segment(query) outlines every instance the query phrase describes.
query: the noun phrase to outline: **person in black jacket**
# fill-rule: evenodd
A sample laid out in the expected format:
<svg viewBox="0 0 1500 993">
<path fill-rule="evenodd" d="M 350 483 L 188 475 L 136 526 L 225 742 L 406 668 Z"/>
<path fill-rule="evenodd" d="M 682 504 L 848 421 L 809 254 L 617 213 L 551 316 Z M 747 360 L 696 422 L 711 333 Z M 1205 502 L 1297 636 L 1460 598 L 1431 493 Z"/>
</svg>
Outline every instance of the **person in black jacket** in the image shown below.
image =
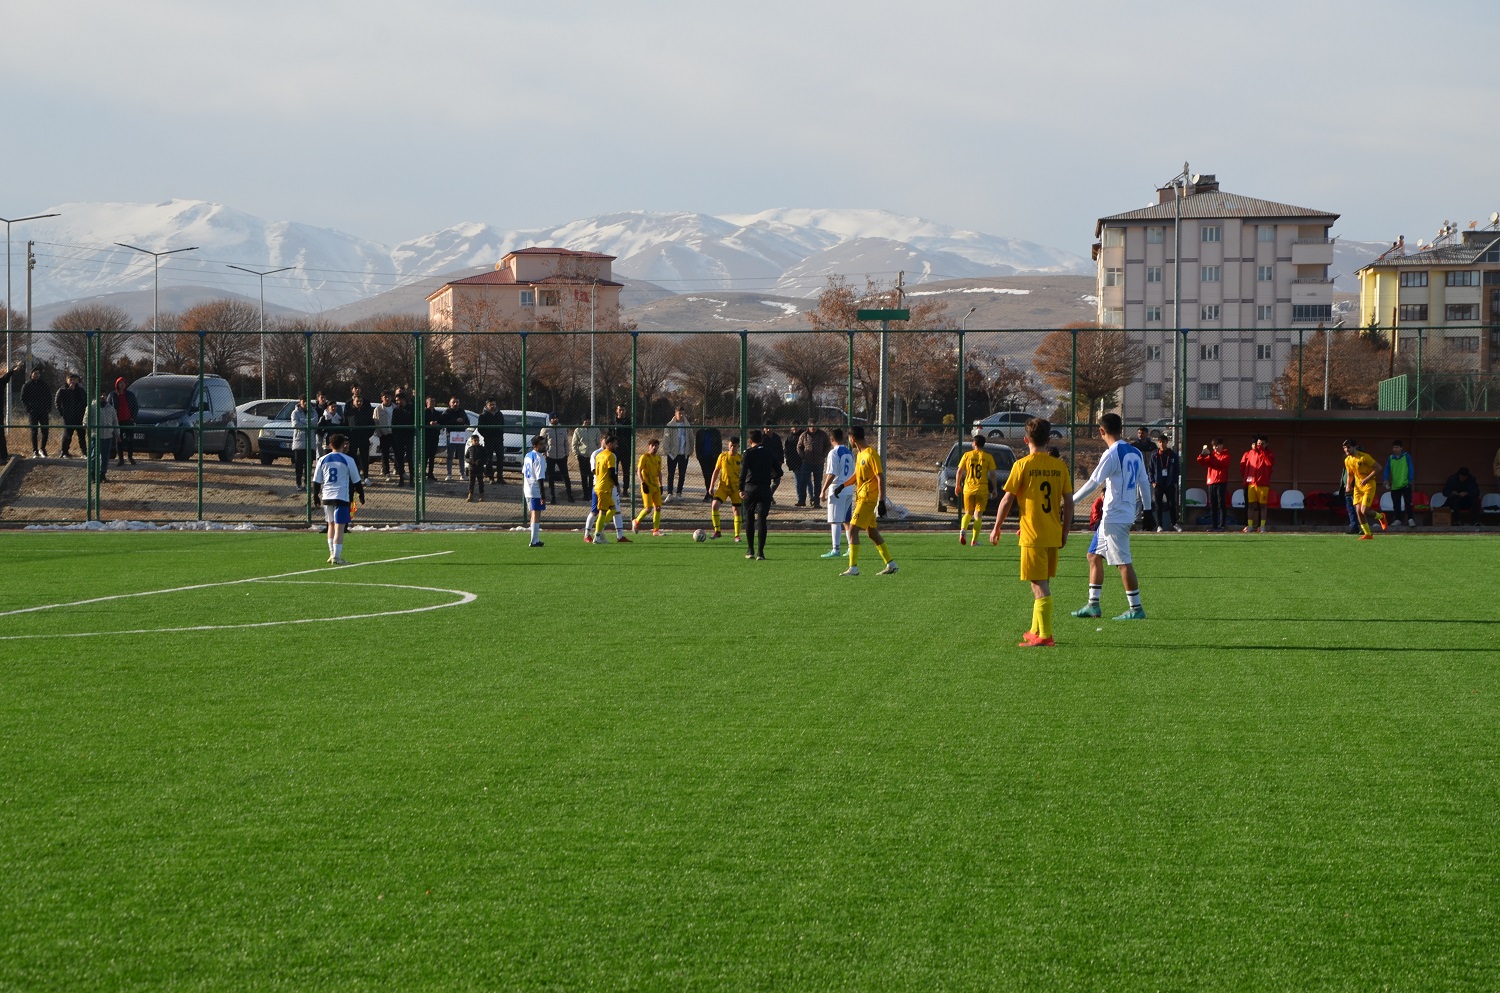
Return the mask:
<svg viewBox="0 0 1500 993">
<path fill-rule="evenodd" d="M 46 448 L 49 440 L 50 416 L 53 404 L 53 395 L 49 386 L 42 378 L 42 374 L 40 368 L 33 368 L 29 379 L 24 385 L 21 392 L 21 401 L 28 414 L 34 457 L 41 458 L 46 457 Z"/>
<path fill-rule="evenodd" d="M 10 458 L 6 437 L 6 429 L 9 425 L 0 425 L 0 465 Z M 0 386 L 6 386 L 13 375 L 24 367 L 24 363 L 19 363 L 13 368 L 0 371 Z"/>
<path fill-rule="evenodd" d="M 695 444 L 696 457 L 704 480 L 705 494 L 702 501 L 707 502 L 711 500 L 710 486 L 715 466 L 720 455 L 723 451 L 722 432 L 716 427 L 706 426 L 696 431 Z"/>
<path fill-rule="evenodd" d="M 749 434 L 749 447 L 743 455 L 740 478 L 740 489 L 747 529 L 747 559 L 764 560 L 768 518 L 774 491 L 782 478 L 781 458 L 764 444 L 764 436 L 760 430 L 752 430 Z"/>
<path fill-rule="evenodd" d="M 499 409 L 495 398 L 487 398 L 477 417 L 477 429 L 484 440 L 485 461 L 481 468 L 481 473 L 488 475 L 493 482 L 501 485 L 504 481 L 504 436 L 505 416 Z"/>
<path fill-rule="evenodd" d="M 1148 470 L 1150 475 L 1156 512 L 1157 531 L 1161 532 L 1167 529 L 1182 531 L 1182 526 L 1175 520 L 1177 497 L 1177 480 L 1179 469 L 1179 459 L 1177 453 L 1170 447 L 1168 438 L 1164 435 L 1158 435 L 1157 450 L 1148 460 Z"/>
<path fill-rule="evenodd" d="M 369 479 L 369 446 L 375 432 L 375 417 L 373 408 L 367 403 L 356 388 L 344 412 L 349 444 L 349 454 L 354 460 L 363 478 Z"/>
<path fill-rule="evenodd" d="M 398 488 L 405 487 L 409 476 L 414 487 L 416 472 L 413 455 L 415 428 L 415 413 L 412 394 L 398 387 L 394 394 L 395 404 L 391 412 L 391 432 L 388 438 L 392 448 L 398 479 Z"/>
<path fill-rule="evenodd" d="M 69 372 L 65 378 L 65 385 L 57 390 L 54 400 L 56 408 L 63 422 L 62 437 L 60 449 L 62 458 L 72 458 L 70 450 L 72 437 L 76 434 L 81 456 L 87 457 L 87 445 L 84 427 L 88 404 L 88 397 L 77 373 Z"/>
</svg>

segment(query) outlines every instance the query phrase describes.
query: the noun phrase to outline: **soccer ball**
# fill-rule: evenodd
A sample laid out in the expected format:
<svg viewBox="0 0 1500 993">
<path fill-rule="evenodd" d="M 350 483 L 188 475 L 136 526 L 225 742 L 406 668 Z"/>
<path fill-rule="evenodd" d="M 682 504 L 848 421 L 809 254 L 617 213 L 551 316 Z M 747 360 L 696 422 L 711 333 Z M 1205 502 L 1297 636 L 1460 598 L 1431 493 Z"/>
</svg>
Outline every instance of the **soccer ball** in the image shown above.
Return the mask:
<svg viewBox="0 0 1500 993">
<path fill-rule="evenodd" d="M 703 529 L 696 529 L 693 534 L 693 540 L 697 542 L 705 542 L 707 538 L 707 532 Z"/>
</svg>

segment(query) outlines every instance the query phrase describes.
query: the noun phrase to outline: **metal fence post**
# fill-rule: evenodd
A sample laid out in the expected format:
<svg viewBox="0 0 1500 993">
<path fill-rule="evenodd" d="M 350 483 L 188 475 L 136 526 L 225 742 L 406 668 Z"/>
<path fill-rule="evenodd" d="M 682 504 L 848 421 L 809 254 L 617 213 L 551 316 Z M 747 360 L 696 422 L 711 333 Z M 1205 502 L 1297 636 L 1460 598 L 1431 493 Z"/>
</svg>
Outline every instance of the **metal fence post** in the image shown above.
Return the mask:
<svg viewBox="0 0 1500 993">
<path fill-rule="evenodd" d="M 196 433 L 197 503 L 197 520 L 201 522 L 203 518 L 204 490 L 203 455 L 203 419 L 205 395 L 205 373 L 204 368 L 206 339 L 208 332 L 204 330 L 198 330 L 198 368 L 196 406 L 197 429 Z"/>
<path fill-rule="evenodd" d="M 414 494 L 414 524 L 425 523 L 426 469 L 427 429 L 425 419 L 426 399 L 425 370 L 425 337 L 421 331 L 413 331 L 415 386 L 415 410 L 413 421 L 416 460 L 413 466 Z"/>
</svg>

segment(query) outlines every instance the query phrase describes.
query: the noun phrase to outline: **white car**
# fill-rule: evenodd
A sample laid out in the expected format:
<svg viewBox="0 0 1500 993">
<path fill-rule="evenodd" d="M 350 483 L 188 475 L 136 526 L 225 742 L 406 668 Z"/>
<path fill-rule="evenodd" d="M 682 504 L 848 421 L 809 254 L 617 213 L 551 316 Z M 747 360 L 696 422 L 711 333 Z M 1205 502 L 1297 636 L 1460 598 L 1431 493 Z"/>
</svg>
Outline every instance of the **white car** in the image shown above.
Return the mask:
<svg viewBox="0 0 1500 993">
<path fill-rule="evenodd" d="M 1026 422 L 1038 415 L 1020 411 L 1000 411 L 973 422 L 974 431 L 983 431 L 988 440 L 1019 440 L 1024 443 Z M 1054 425 L 1049 436 L 1054 440 L 1065 438 L 1064 432 Z"/>
<path fill-rule="evenodd" d="M 236 409 L 236 439 L 237 457 L 243 459 L 251 458 L 259 453 L 259 431 L 267 422 L 283 415 L 296 400 L 284 398 L 255 400 L 238 405 Z"/>
</svg>

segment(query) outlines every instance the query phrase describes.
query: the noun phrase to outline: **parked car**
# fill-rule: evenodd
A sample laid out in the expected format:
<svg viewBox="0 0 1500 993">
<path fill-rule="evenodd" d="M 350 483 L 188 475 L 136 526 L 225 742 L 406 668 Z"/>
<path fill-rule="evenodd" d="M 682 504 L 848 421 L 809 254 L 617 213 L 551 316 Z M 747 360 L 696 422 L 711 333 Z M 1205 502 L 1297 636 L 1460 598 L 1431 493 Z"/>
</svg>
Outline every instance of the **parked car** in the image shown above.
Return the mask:
<svg viewBox="0 0 1500 993">
<path fill-rule="evenodd" d="M 1026 422 L 1040 415 L 1019 411 L 1000 411 L 973 422 L 974 431 L 983 431 L 988 439 L 993 440 L 1020 441 L 1024 443 Z M 1054 426 L 1049 436 L 1056 441 L 1067 437 L 1062 429 Z"/>
<path fill-rule="evenodd" d="M 525 430 L 512 430 L 521 428 L 522 420 L 522 410 L 505 409 L 500 412 L 504 415 L 507 429 L 504 433 L 504 463 L 506 467 L 519 469 L 525 454 L 530 448 L 529 439 L 540 433 L 549 423 L 549 416 L 546 412 L 527 411 L 525 415 Z M 471 423 L 475 423 L 473 414 L 471 412 Z M 492 443 L 491 439 L 486 439 L 487 445 Z"/>
<path fill-rule="evenodd" d="M 258 460 L 264 465 L 270 465 L 278 458 L 292 459 L 292 426 L 291 415 L 297 401 L 284 401 L 281 409 L 261 426 L 256 441 Z M 378 454 L 378 437 L 372 432 L 369 448 L 372 457 Z M 309 430 L 316 432 L 316 416 L 311 416 Z M 344 401 L 335 401 L 341 414 L 346 406 Z"/>
<path fill-rule="evenodd" d="M 936 504 L 938 513 L 945 513 L 950 505 L 962 504 L 954 490 L 959 462 L 963 454 L 972 448 L 971 443 L 954 443 L 945 460 L 937 463 Z M 989 476 L 990 493 L 985 512 L 992 514 L 996 511 L 1003 492 L 1004 485 L 1016 460 L 1014 452 L 1008 445 L 987 443 L 984 450 L 995 460 L 996 468 Z"/>
<path fill-rule="evenodd" d="M 296 400 L 284 398 L 255 400 L 240 404 L 236 409 L 236 438 L 237 456 L 245 460 L 259 454 L 259 435 L 261 427 L 270 420 L 289 415 L 290 408 Z"/>
<path fill-rule="evenodd" d="M 128 387 L 136 396 L 138 408 L 131 433 L 135 451 L 159 457 L 168 453 L 178 460 L 195 458 L 200 448 L 198 435 L 201 425 L 203 453 L 215 455 L 223 462 L 233 461 L 237 453 L 235 433 L 236 406 L 232 390 L 227 381 L 216 375 L 203 375 L 201 393 L 199 376 L 152 373 L 138 379 Z"/>
</svg>

